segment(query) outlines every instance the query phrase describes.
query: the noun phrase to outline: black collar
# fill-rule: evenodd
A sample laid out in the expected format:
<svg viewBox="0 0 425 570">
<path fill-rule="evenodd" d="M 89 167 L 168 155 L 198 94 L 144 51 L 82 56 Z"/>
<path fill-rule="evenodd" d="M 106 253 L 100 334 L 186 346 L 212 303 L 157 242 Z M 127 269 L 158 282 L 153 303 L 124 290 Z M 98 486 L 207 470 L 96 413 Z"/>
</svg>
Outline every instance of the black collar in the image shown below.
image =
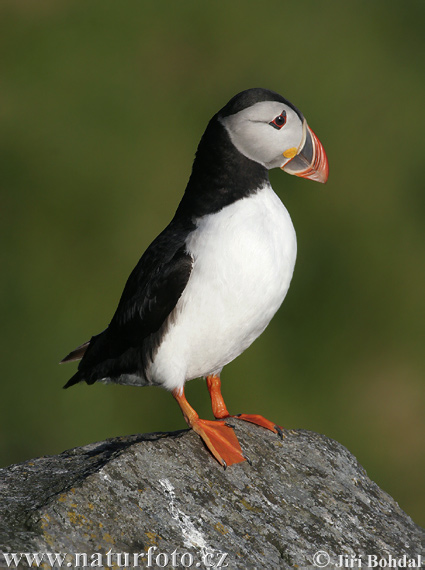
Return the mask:
<svg viewBox="0 0 425 570">
<path fill-rule="evenodd" d="M 254 193 L 268 182 L 268 172 L 265 167 L 241 154 L 233 144 L 225 128 L 218 119 L 216 114 L 210 121 L 200 142 L 197 150 L 190 178 L 183 197 L 176 212 L 175 218 L 188 217 L 192 219 L 217 212 L 226 206 L 242 198 Z"/>
</svg>

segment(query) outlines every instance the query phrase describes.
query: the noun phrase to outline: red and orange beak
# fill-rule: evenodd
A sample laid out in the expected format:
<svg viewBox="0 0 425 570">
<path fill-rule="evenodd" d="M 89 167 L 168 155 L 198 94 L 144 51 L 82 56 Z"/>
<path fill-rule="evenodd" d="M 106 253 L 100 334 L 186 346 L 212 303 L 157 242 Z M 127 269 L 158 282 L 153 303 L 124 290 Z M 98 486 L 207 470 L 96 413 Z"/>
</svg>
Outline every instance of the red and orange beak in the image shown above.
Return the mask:
<svg viewBox="0 0 425 570">
<path fill-rule="evenodd" d="M 327 182 L 329 169 L 327 157 L 324 149 L 320 141 L 304 120 L 303 129 L 304 133 L 303 140 L 296 155 L 281 168 L 287 173 L 319 182 L 323 183 Z"/>
</svg>

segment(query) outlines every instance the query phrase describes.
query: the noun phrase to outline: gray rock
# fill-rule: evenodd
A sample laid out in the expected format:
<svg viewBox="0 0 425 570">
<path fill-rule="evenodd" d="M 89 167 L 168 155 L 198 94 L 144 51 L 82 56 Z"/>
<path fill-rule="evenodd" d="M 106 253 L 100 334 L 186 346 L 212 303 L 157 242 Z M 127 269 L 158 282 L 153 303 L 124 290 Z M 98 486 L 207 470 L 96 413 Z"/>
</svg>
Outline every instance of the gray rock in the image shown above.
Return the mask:
<svg viewBox="0 0 425 570">
<path fill-rule="evenodd" d="M 235 569 L 314 568 L 341 564 L 346 567 L 372 567 L 377 560 L 417 563 L 420 555 L 425 558 L 425 533 L 399 507 L 395 501 L 370 480 L 355 458 L 340 444 L 323 436 L 305 431 L 286 431 L 284 440 L 257 426 L 234 419 L 235 428 L 243 448 L 252 461 L 232 466 L 225 470 L 212 458 L 197 435 L 191 431 L 123 437 L 67 451 L 57 456 L 39 458 L 0 470 L 0 566 L 7 566 L 6 555 L 23 552 L 68 553 L 64 565 L 152 568 L 219 567 Z M 47 558 L 43 558 L 46 567 L 52 567 Z M 75 552 L 83 555 L 75 560 Z"/>
</svg>

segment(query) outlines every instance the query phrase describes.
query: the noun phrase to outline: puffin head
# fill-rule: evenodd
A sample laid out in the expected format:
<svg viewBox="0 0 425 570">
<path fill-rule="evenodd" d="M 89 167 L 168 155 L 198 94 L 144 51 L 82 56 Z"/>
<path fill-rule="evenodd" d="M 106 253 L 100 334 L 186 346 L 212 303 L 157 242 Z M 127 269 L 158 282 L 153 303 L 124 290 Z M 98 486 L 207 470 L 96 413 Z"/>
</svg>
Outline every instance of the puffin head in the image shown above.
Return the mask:
<svg viewBox="0 0 425 570">
<path fill-rule="evenodd" d="M 279 167 L 287 173 L 325 183 L 328 177 L 328 161 L 322 144 L 308 125 L 302 113 L 287 100 L 275 92 L 259 88 L 254 88 L 242 92 L 233 97 L 217 114 L 217 118 L 225 128 L 233 144 L 241 154 L 269 169 Z"/>
</svg>

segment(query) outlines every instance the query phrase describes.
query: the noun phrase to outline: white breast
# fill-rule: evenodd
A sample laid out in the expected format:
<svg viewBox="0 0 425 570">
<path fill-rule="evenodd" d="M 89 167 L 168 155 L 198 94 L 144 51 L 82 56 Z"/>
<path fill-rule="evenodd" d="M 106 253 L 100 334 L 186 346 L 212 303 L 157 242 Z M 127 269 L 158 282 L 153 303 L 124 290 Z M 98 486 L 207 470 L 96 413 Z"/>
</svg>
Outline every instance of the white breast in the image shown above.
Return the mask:
<svg viewBox="0 0 425 570">
<path fill-rule="evenodd" d="M 255 194 L 231 204 L 218 213 L 203 217 L 187 243 L 187 249 L 193 257 L 194 263 L 192 274 L 176 308 L 175 319 L 165 335 L 147 375 L 156 382 L 171 390 L 183 386 L 185 381 L 221 371 L 222 367 L 238 356 L 262 333 L 285 298 L 292 277 L 296 256 L 296 236 L 289 214 L 271 187 L 267 185 Z"/>
</svg>

